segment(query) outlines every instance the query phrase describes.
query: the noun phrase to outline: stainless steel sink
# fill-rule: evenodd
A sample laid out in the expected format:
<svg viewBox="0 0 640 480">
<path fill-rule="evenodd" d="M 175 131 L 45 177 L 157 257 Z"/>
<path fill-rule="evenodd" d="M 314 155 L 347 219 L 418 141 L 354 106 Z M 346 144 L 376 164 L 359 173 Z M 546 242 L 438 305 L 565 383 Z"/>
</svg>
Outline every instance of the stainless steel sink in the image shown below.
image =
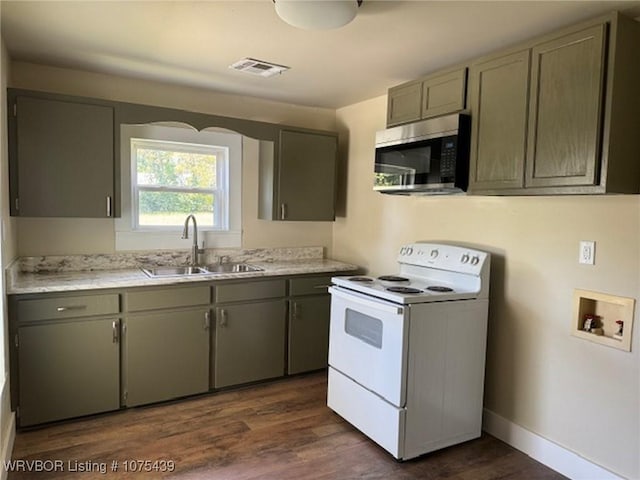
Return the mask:
<svg viewBox="0 0 640 480">
<path fill-rule="evenodd" d="M 214 273 L 235 273 L 252 272 L 263 271 L 263 268 L 254 265 L 243 263 L 219 263 L 217 264 L 210 264 L 205 267 L 209 272 Z"/>
<path fill-rule="evenodd" d="M 264 271 L 261 267 L 243 263 L 221 263 L 209 265 L 205 267 L 191 266 L 157 266 L 141 267 L 141 270 L 148 276 L 153 278 L 158 277 L 181 276 L 191 276 L 211 274 L 236 273 Z"/>
<path fill-rule="evenodd" d="M 178 276 L 187 276 L 209 274 L 208 270 L 202 267 L 192 266 L 163 266 L 161 267 L 141 267 L 142 271 L 146 274 L 151 277 Z"/>
</svg>

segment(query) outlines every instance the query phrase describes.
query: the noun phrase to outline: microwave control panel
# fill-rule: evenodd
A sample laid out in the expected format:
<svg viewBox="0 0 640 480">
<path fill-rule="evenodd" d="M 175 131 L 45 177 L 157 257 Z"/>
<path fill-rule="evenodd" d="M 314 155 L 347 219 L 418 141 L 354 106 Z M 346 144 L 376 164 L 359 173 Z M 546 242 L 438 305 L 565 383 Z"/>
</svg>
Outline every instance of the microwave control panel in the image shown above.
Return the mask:
<svg viewBox="0 0 640 480">
<path fill-rule="evenodd" d="M 440 161 L 440 174 L 442 178 L 455 177 L 456 169 L 457 141 L 457 136 L 452 136 L 442 138 L 442 143 Z"/>
</svg>

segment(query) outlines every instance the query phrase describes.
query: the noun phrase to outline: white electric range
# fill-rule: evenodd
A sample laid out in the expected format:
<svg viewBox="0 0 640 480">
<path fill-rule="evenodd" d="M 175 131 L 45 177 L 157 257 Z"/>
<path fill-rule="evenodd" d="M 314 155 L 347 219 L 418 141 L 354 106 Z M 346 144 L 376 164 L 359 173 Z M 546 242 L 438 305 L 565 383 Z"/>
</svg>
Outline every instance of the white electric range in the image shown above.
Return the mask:
<svg viewBox="0 0 640 480">
<path fill-rule="evenodd" d="M 401 247 L 398 257 L 399 272 L 395 275 L 342 277 L 332 277 L 329 361 L 328 406 L 392 454 L 395 458 L 403 460 L 480 436 L 487 324 L 490 258 L 488 253 L 460 246 L 431 243 L 415 243 Z"/>
</svg>

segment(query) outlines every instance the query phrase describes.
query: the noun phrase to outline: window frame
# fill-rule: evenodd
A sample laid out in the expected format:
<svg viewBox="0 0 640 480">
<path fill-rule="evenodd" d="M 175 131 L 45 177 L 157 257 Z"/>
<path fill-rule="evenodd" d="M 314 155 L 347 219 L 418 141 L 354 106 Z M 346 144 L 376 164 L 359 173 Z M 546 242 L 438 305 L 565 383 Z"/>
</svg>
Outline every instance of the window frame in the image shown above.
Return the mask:
<svg viewBox="0 0 640 480">
<path fill-rule="evenodd" d="M 205 248 L 237 248 L 242 246 L 242 192 L 243 176 L 242 163 L 244 138 L 241 134 L 226 129 L 210 128 L 199 131 L 187 124 L 175 122 L 161 122 L 149 124 L 135 125 L 120 124 L 120 164 L 120 217 L 114 219 L 115 225 L 115 251 L 156 250 L 169 250 L 191 248 L 190 240 L 181 239 L 181 227 L 166 226 L 156 227 L 146 226 L 136 229 L 133 218 L 133 193 L 131 155 L 131 138 L 203 145 L 209 145 L 228 148 L 227 173 L 228 202 L 227 209 L 228 215 L 226 229 L 217 229 L 199 225 L 200 237 L 205 243 Z"/>
<path fill-rule="evenodd" d="M 140 191 L 163 192 L 196 193 L 212 194 L 214 198 L 213 225 L 199 225 L 199 231 L 228 231 L 229 219 L 229 170 L 228 166 L 229 158 L 229 147 L 142 138 L 131 137 L 130 141 L 131 161 L 131 198 L 132 228 L 136 231 L 174 231 L 183 229 L 181 225 L 140 225 L 139 196 Z M 173 152 L 183 152 L 203 154 L 211 154 L 216 156 L 216 187 L 210 189 L 200 188 L 140 185 L 137 176 L 137 148 L 145 148 L 156 150 L 161 150 Z M 219 219 L 218 225 L 215 224 L 215 219 Z"/>
</svg>

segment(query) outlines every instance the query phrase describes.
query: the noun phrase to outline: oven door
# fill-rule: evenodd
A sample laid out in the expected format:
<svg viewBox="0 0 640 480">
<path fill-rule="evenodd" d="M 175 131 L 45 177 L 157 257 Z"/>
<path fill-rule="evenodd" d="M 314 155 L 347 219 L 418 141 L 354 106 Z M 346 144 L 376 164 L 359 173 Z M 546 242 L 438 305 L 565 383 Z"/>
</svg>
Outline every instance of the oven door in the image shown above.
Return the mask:
<svg viewBox="0 0 640 480">
<path fill-rule="evenodd" d="M 355 292 L 331 286 L 331 308 L 329 354 L 329 365 L 366 389 L 371 391 L 397 407 L 404 407 L 406 394 L 407 340 L 409 307 L 398 305 Z"/>
</svg>

